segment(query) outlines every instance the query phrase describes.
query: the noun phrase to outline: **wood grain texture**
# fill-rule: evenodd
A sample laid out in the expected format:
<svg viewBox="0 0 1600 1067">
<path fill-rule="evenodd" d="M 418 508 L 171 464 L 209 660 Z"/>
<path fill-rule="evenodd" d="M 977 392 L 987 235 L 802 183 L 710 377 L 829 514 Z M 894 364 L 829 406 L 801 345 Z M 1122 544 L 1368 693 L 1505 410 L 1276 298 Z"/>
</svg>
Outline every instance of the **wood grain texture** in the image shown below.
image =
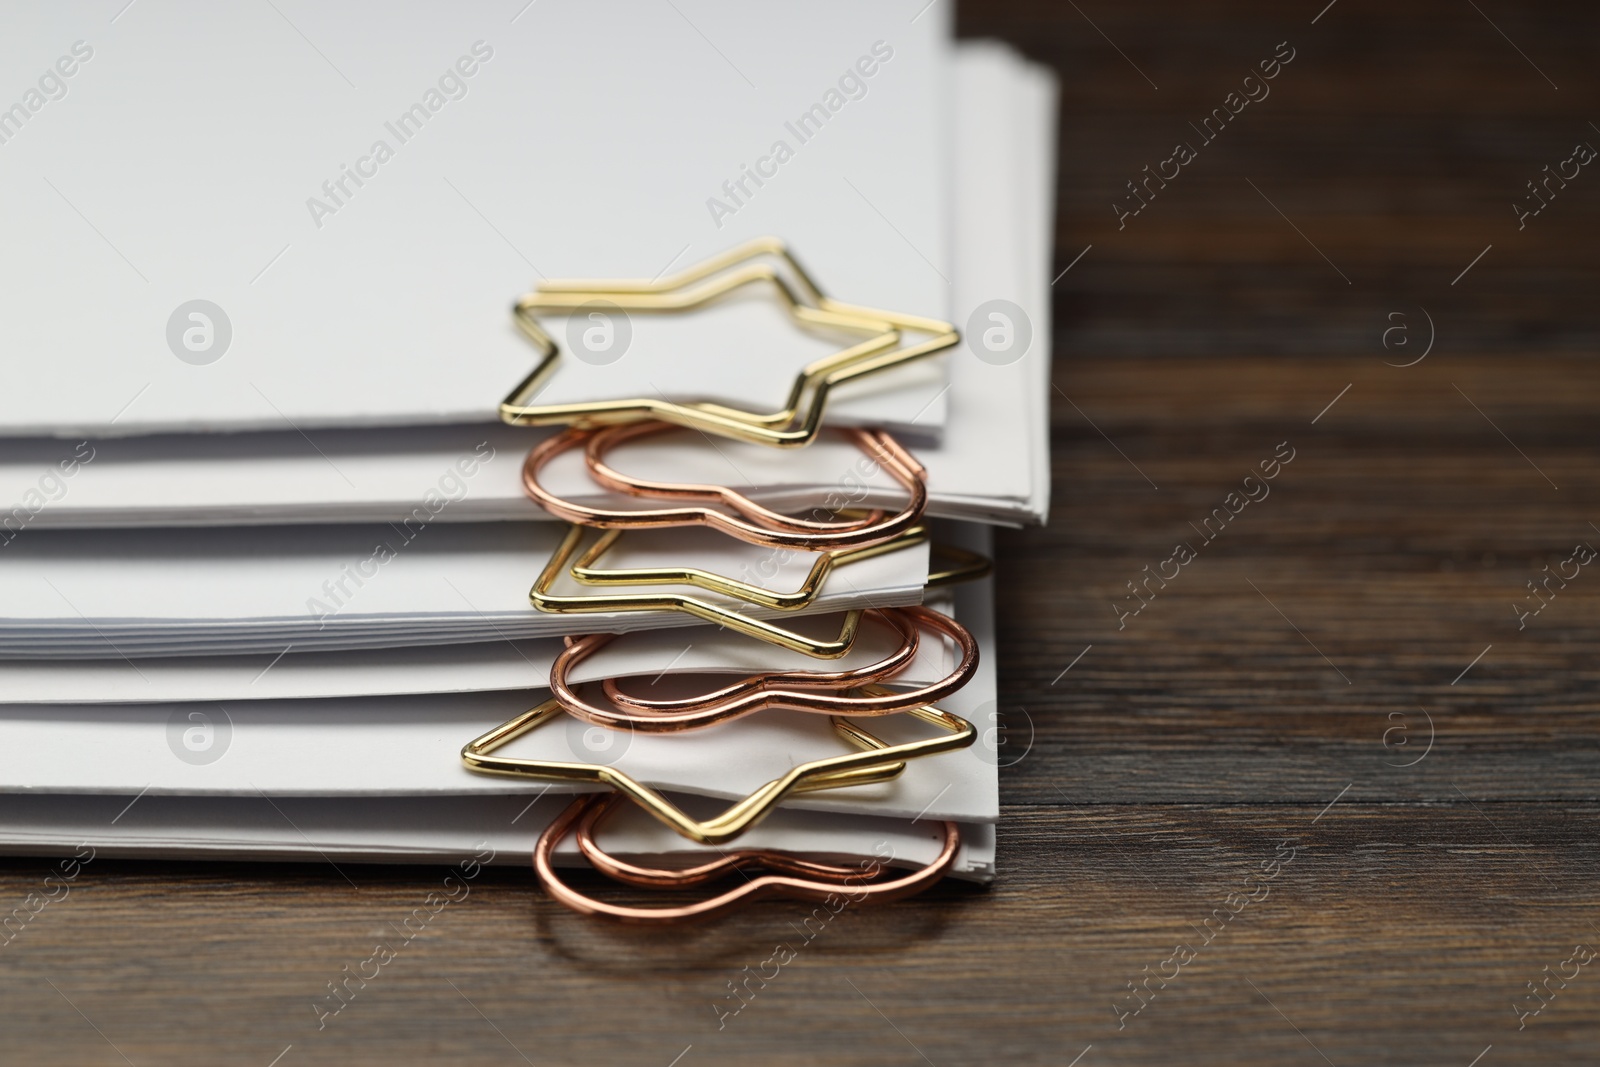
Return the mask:
<svg viewBox="0 0 1600 1067">
<path fill-rule="evenodd" d="M 1540 169 L 1590 139 L 1600 9 L 1574 3 L 1106 3 L 1012 0 L 962 6 L 962 33 L 1005 38 L 1061 71 L 1063 103 L 1056 271 L 1093 246 L 1055 285 L 1054 507 L 1048 528 L 1004 533 L 999 540 L 1002 696 L 1018 761 L 1002 774 L 1001 879 L 987 891 L 952 884 L 893 907 L 844 911 L 719 1031 L 713 1005 L 808 913 L 798 904 L 766 903 L 697 930 L 639 932 L 580 919 L 541 900 L 524 870 L 490 871 L 320 1031 L 311 1002 L 440 883 L 439 869 L 221 865 L 94 862 L 66 899 L 0 951 L 1 1063 L 58 1064 L 640 1064 L 1414 1064 L 1590 1063 L 1600 1027 L 1600 972 L 1584 967 L 1520 1031 L 1515 1005 L 1580 943 L 1600 944 L 1596 839 L 1600 824 L 1600 570 L 1586 568 L 1522 629 L 1512 605 L 1580 540 L 1600 545 L 1596 439 L 1600 173 L 1584 173 L 1520 231 L 1510 206 Z M 1169 188 L 1119 230 L 1111 200 L 1285 39 L 1297 58 Z M 1295 459 L 1211 541 L 1193 530 L 1283 441 Z M 1197 542 L 1196 558 L 1123 625 L 1112 605 L 1180 542 Z M 49 863 L 0 862 L 0 906 L 39 888 Z M 1424 308 L 1437 334 L 1429 358 L 1402 369 L 1425 348 Z M 1292 854 L 1268 882 L 1261 863 Z"/>
</svg>

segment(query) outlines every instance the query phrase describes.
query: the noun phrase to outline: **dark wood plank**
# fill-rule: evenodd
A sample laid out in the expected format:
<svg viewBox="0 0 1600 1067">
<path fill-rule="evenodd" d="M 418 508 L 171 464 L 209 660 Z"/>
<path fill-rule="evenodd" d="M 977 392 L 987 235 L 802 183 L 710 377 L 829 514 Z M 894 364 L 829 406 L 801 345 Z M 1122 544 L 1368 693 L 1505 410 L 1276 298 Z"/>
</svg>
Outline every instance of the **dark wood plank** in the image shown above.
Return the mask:
<svg viewBox="0 0 1600 1067">
<path fill-rule="evenodd" d="M 1481 4 L 1436 0 L 1398 5 L 1361 0 L 1326 2 L 1071 4 L 1032 2 L 967 4 L 959 9 L 964 33 L 1002 36 L 1061 72 L 1062 112 L 1056 271 L 1092 243 L 1093 249 L 1058 284 L 1058 313 L 1076 354 L 1323 354 L 1375 351 L 1386 313 L 1425 305 L 1441 321 L 1447 345 L 1456 352 L 1591 351 L 1600 335 L 1600 311 L 1590 297 L 1600 279 L 1591 244 L 1600 212 L 1600 182 L 1585 170 L 1520 230 L 1511 205 L 1581 140 L 1600 146 L 1589 104 L 1598 85 L 1588 45 L 1600 31 L 1600 9 L 1576 3 Z M 1271 95 L 1244 108 L 1208 145 L 1193 128 L 1286 40 L 1296 56 L 1268 85 Z M 1168 157 L 1178 141 L 1192 142 L 1199 155 L 1138 214 L 1119 225 L 1113 201 L 1133 202 L 1125 185 Z M 1489 244 L 1496 246 L 1458 286 L 1449 283 Z"/>
<path fill-rule="evenodd" d="M 1125 359 L 1064 366 L 1057 378 L 1056 507 L 1050 527 L 1003 538 L 1006 565 L 1034 578 L 1003 596 L 1001 644 L 1006 706 L 1020 706 L 1040 729 L 1033 754 L 1013 769 L 1012 795 L 1030 802 L 1077 801 L 1316 800 L 1360 775 L 1362 791 L 1376 797 L 1459 801 L 1461 796 L 1594 798 L 1597 792 L 1596 671 L 1590 653 L 1600 635 L 1600 585 L 1584 566 L 1563 588 L 1558 575 L 1538 615 L 1518 615 L 1540 604 L 1525 586 L 1568 558 L 1580 541 L 1600 548 L 1590 412 L 1600 388 L 1593 363 L 1560 357 L 1502 360 L 1439 355 L 1402 370 L 1371 358 L 1265 365 L 1255 360 Z M 1296 457 L 1224 526 L 1212 514 L 1285 441 Z M 1170 583 L 1140 584 L 1146 606 L 1126 586 L 1149 575 L 1146 567 L 1180 571 Z M 1421 755 L 1431 716 L 1437 744 L 1430 757 L 1402 775 L 1391 768 Z M 1164 564 L 1181 542 L 1197 552 L 1187 567 Z"/>
<path fill-rule="evenodd" d="M 889 908 L 841 912 L 806 944 L 795 929 L 807 911 L 795 905 L 759 905 L 719 925 L 647 933 L 588 921 L 536 900 L 524 875 L 490 873 L 318 1032 L 312 998 L 366 955 L 439 879 L 436 870 L 353 871 L 356 889 L 324 869 L 107 864 L 10 947 L 3 981 L 9 1042 L 46 1062 L 121 1063 L 87 1018 L 134 1063 L 267 1063 L 292 1043 L 284 1063 L 405 1062 L 516 1063 L 515 1045 L 534 1063 L 666 1064 L 692 1044 L 682 1062 L 921 1063 L 911 1042 L 933 1063 L 1066 1063 L 1091 1043 L 1095 1062 L 1319 1063 L 1310 1043 L 1335 1063 L 1467 1063 L 1489 1043 L 1508 1056 L 1582 1062 L 1592 1042 L 1594 993 L 1582 974 L 1519 1034 L 1513 1000 L 1579 944 L 1599 941 L 1590 921 L 1595 868 L 1593 805 L 1507 803 L 1418 807 L 1371 803 L 1351 794 L 1319 818 L 1320 805 L 1011 805 L 1001 839 L 1007 875 L 989 892 L 953 886 Z M 714 1005 L 781 942 L 796 947 L 797 957 L 719 1030 Z M 1118 1021 L 1136 1002 L 1126 985 L 1162 968 L 1180 943 L 1197 954 L 1139 1015 Z M 1224 919 L 1213 914 L 1238 892 L 1260 896 Z M 42 874 L 12 869 L 6 882 L 26 886 Z M 1293 856 L 1263 882 L 1262 861 Z"/>
</svg>

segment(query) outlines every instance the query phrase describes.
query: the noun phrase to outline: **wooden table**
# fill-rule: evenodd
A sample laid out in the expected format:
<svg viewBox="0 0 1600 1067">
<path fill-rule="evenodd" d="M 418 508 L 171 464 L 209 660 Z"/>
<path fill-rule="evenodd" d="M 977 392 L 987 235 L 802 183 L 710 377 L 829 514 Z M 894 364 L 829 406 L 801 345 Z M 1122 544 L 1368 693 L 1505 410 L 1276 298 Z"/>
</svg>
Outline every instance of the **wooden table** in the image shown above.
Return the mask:
<svg viewBox="0 0 1600 1067">
<path fill-rule="evenodd" d="M 1002 776 L 1001 879 L 988 891 L 953 884 L 892 908 L 847 910 L 720 1032 L 712 1006 L 745 966 L 758 967 L 806 908 L 772 902 L 698 930 L 639 932 L 586 921 L 542 901 L 522 869 L 490 872 L 320 1032 L 311 1001 L 438 885 L 437 869 L 293 867 L 94 862 L 65 901 L 0 953 L 5 1062 L 37 1064 L 717 1064 L 1480 1064 L 1593 1062 L 1600 973 L 1574 946 L 1599 946 L 1596 773 L 1600 773 L 1600 568 L 1566 562 L 1579 544 L 1600 546 L 1595 439 L 1599 175 L 1586 169 L 1519 230 L 1512 206 L 1528 181 L 1591 142 L 1599 12 L 1582 4 L 1380 3 L 1062 4 L 1039 2 L 966 6 L 963 33 L 1004 36 L 1062 71 L 1064 111 L 1056 290 L 1055 501 L 1050 526 L 1000 537 L 1001 701 L 1030 750 Z M 1121 229 L 1112 202 L 1282 42 L 1296 53 L 1271 86 Z M 39 889 L 48 863 L 0 864 L 0 901 Z M 1292 450 L 1270 483 L 1245 476 Z M 1570 576 L 1531 599 L 1547 568 Z"/>
</svg>

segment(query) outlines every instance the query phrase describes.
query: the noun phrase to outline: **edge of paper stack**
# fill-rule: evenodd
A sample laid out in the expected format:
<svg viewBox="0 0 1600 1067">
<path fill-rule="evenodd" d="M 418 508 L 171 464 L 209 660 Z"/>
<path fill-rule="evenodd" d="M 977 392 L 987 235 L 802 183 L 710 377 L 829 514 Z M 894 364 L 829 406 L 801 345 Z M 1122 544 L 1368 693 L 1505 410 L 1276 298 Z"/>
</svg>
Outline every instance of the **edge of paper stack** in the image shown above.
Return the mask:
<svg viewBox="0 0 1600 1067">
<path fill-rule="evenodd" d="M 997 45 L 957 45 L 952 54 L 951 305 L 957 326 L 995 297 L 1022 308 L 1033 337 L 1021 359 L 991 364 L 963 342 L 943 353 L 942 425 L 903 440 L 926 471 L 928 497 L 920 539 L 897 551 L 835 566 L 803 609 L 775 608 L 680 585 L 669 590 L 710 606 L 711 615 L 625 609 L 574 615 L 533 610 L 526 590 L 570 529 L 531 500 L 522 480 L 528 447 L 580 429 L 502 425 L 330 428 L 315 436 L 265 430 L 216 438 L 200 453 L 187 433 L 94 438 L 68 493 L 18 527 L 0 524 L 7 607 L 0 631 L 0 851 L 8 854 L 372 862 L 527 862 L 549 824 L 596 783 L 473 773 L 457 754 L 465 744 L 547 700 L 550 670 L 587 634 L 623 634 L 574 667 L 568 680 L 587 696 L 609 678 L 631 694 L 686 693 L 746 672 L 849 670 L 894 650 L 879 614 L 920 604 L 951 617 L 975 639 L 980 655 L 972 678 L 936 706 L 972 725 L 972 743 L 907 763 L 884 780 L 794 792 L 734 839 L 698 843 L 626 802 L 603 818 L 607 851 L 620 860 L 675 869 L 738 849 L 775 851 L 833 864 L 877 858 L 880 881 L 938 862 L 949 822 L 960 837 L 945 874 L 982 883 L 996 876 L 995 824 L 999 817 L 993 578 L 924 589 L 946 547 L 992 557 L 990 525 L 1042 522 L 1048 507 L 1049 292 L 1055 117 L 1053 76 Z M 600 764 L 652 785 L 701 827 L 796 766 L 852 752 L 825 714 L 777 707 L 683 734 L 611 729 L 564 714 L 496 752 L 528 760 Z M 805 448 L 773 448 L 681 426 L 616 448 L 606 459 L 638 480 L 730 485 L 772 511 L 893 514 L 906 491 L 831 428 Z M 627 530 L 601 560 L 610 569 L 694 566 L 785 592 L 805 583 L 815 552 L 738 542 L 713 529 Z M 19 498 L 67 445 L 40 437 L 0 440 L 0 499 Z M 727 616 L 790 630 L 799 644 L 836 641 L 843 612 L 860 613 L 859 636 L 844 656 L 825 661 L 730 630 Z M 552 462 L 544 486 L 554 496 L 600 513 L 626 499 L 588 479 L 579 449 Z M 925 630 L 914 656 L 886 685 L 931 686 L 958 667 L 958 648 Z M 900 714 L 852 720 L 891 746 L 929 733 Z M 549 589 L 552 604 L 616 589 L 578 584 L 563 572 Z M 587 864 L 570 835 L 550 848 L 560 869 Z M 660 586 L 621 585 L 622 593 L 654 594 Z"/>
</svg>

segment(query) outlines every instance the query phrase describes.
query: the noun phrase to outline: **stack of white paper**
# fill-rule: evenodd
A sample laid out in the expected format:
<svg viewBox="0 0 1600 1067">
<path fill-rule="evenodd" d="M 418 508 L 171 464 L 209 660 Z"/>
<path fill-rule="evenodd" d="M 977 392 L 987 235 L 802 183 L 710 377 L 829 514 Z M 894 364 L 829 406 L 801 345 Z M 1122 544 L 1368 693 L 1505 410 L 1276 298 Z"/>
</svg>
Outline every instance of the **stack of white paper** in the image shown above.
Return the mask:
<svg viewBox="0 0 1600 1067">
<path fill-rule="evenodd" d="M 309 527 L 229 527 L 182 533 L 161 529 L 38 532 L 7 546 L 0 583 L 7 614 L 0 622 L 0 656 L 86 656 L 250 652 L 468 642 L 692 624 L 693 616 L 672 612 L 565 615 L 539 613 L 529 603 L 527 591 L 566 530 L 554 523 L 445 525 L 420 529 L 383 525 L 332 525 Z M 631 568 L 684 564 L 734 576 L 757 575 L 779 590 L 800 586 L 814 554 L 749 546 L 705 529 L 674 529 L 622 538 L 604 560 L 606 567 Z M 840 567 L 826 578 L 814 604 L 819 611 L 916 603 L 927 574 L 927 548 L 920 546 Z M 757 617 L 773 617 L 777 612 L 708 593 L 703 598 Z M 552 591 L 565 594 L 582 589 L 566 579 Z M 648 592 L 648 587 L 621 586 L 615 593 Z"/>
<path fill-rule="evenodd" d="M 75 56 L 61 92 L 0 119 L 0 189 L 14 208 L 0 267 L 9 302 L 1 326 L 0 515 L 0 851 L 277 859 L 317 853 L 344 862 L 494 857 L 519 863 L 577 785 L 470 773 L 461 745 L 546 698 L 550 666 L 571 634 L 625 633 L 572 676 L 672 685 L 761 670 L 818 670 L 816 660 L 670 610 L 551 614 L 534 609 L 528 592 L 568 528 L 535 505 L 522 488 L 524 455 L 553 429 L 502 425 L 497 406 L 541 355 L 512 322 L 511 303 L 546 278 L 662 278 L 758 235 L 780 234 L 831 297 L 956 323 L 960 345 L 839 389 L 816 442 L 781 450 L 680 429 L 620 446 L 607 460 L 630 477 L 728 486 L 775 510 L 900 508 L 906 493 L 839 430 L 853 425 L 887 429 L 926 467 L 931 517 L 933 541 L 990 552 L 988 523 L 1042 522 L 1048 503 L 1049 262 L 1054 104 L 1052 79 L 995 45 L 952 46 L 946 6 L 912 18 L 838 0 L 787 11 L 719 1 L 611 14 L 579 5 L 507 11 L 485 3 L 389 12 L 377 28 L 357 9 L 136 8 L 110 23 L 44 4 L 14 14 L 0 56 L 21 70 Z M 992 581 L 985 579 L 928 598 L 978 638 L 978 675 L 942 707 L 979 727 L 975 746 L 913 761 L 891 782 L 793 795 L 740 843 L 844 858 L 886 841 L 910 864 L 933 859 L 943 819 L 963 828 L 954 875 L 992 878 L 998 806 Z M 776 410 L 802 365 L 838 349 L 838 339 L 795 328 L 772 297 L 751 289 L 687 314 L 623 316 L 616 358 L 574 358 L 585 317 L 552 315 L 543 323 L 564 350 L 538 404 L 645 397 Z M 517 740 L 503 754 L 615 765 L 706 815 L 798 764 L 842 751 L 825 715 L 775 709 L 682 736 L 605 731 L 574 719 Z M 563 574 L 551 592 L 685 596 L 821 640 L 838 634 L 846 613 L 867 610 L 854 647 L 826 670 L 870 664 L 895 646 L 870 610 L 922 603 L 932 557 L 927 543 L 834 567 L 798 612 L 682 585 L 584 586 Z M 702 527 L 627 532 L 603 558 L 605 568 L 693 567 L 778 592 L 801 588 L 816 555 L 751 545 Z M 631 809 L 606 827 L 617 854 L 667 857 L 702 849 Z M 544 486 L 592 508 L 629 505 L 593 483 L 576 453 L 550 465 Z M 896 685 L 928 685 L 954 669 L 954 647 L 929 633 Z M 861 721 L 890 744 L 925 732 L 895 716 Z"/>
</svg>

